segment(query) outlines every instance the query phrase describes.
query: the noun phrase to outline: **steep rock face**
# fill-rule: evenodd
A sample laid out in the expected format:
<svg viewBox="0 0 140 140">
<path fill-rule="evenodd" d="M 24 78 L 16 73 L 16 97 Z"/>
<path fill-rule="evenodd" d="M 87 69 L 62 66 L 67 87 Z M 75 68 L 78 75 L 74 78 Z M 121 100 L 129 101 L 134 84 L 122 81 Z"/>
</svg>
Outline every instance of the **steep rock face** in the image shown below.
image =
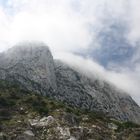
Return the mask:
<svg viewBox="0 0 140 140">
<path fill-rule="evenodd" d="M 49 50 L 47 46 L 42 43 L 31 43 L 27 42 L 29 43 L 23 43 L 16 46 L 6 52 L 1 54 L 0 57 L 0 78 L 8 80 L 13 81 L 13 80 L 17 82 L 25 88 L 35 91 L 42 94 L 46 94 L 47 93 L 43 91 L 51 91 L 56 90 L 56 79 L 54 69 L 54 64 L 52 55 Z"/>
<path fill-rule="evenodd" d="M 130 96 L 120 91 L 110 84 L 106 82 L 96 79 L 92 79 L 88 78 L 79 72 L 68 66 L 59 61 L 54 61 L 50 51 L 47 46 L 42 43 L 23 43 L 25 44 L 20 44 L 10 49 L 6 52 L 0 54 L 0 79 L 18 83 L 21 87 L 31 91 L 35 91 L 39 94 L 49 96 L 60 101 L 62 101 L 74 107 L 85 109 L 91 111 L 99 111 L 103 112 L 108 115 L 116 118 L 120 120 L 129 121 L 140 123 L 140 108 L 133 100 Z"/>
<path fill-rule="evenodd" d="M 88 109 L 92 111 L 101 111 L 108 115 L 116 118 L 120 120 L 129 121 L 133 121 L 139 123 L 140 121 L 140 108 L 133 100 L 130 96 L 125 93 L 122 92 L 117 89 L 112 85 L 108 84 L 107 82 L 96 79 L 93 80 L 88 78 L 87 77 L 82 75 L 76 71 L 59 61 L 55 61 L 56 73 L 58 89 L 58 93 L 60 100 L 67 102 L 75 106 L 85 108 L 83 109 Z"/>
<path fill-rule="evenodd" d="M 57 98 L 59 98 L 59 100 L 63 101 L 69 104 L 78 107 L 82 107 L 80 108 L 91 110 L 89 109 L 94 108 L 96 111 L 96 108 L 98 108 L 97 112 L 102 110 L 102 104 L 100 104 L 98 103 L 96 98 L 94 98 L 90 92 L 92 92 L 88 87 L 89 82 L 87 78 L 76 71 L 75 71 L 71 68 L 65 64 L 58 60 L 56 60 L 55 63 L 55 67 L 56 77 L 58 89 L 57 92 L 58 90 Z M 87 86 L 87 87 L 84 85 L 85 83 Z"/>
</svg>

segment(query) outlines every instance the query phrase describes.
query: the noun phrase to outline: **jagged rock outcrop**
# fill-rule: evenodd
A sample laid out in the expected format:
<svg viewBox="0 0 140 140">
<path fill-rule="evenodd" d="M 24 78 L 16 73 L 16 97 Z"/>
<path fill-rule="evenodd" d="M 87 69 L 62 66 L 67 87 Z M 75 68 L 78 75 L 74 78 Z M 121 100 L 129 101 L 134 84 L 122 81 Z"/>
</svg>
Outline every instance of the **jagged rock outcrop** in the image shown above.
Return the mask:
<svg viewBox="0 0 140 140">
<path fill-rule="evenodd" d="M 42 43 L 22 43 L 24 44 L 19 44 L 5 52 L 0 55 L 0 79 L 18 83 L 21 87 L 31 91 L 34 91 L 41 95 L 45 95 L 63 102 L 72 106 L 84 109 L 91 111 L 100 111 L 106 114 L 106 115 L 114 117 L 120 120 L 129 121 L 140 123 L 140 108 L 133 100 L 130 96 L 120 91 L 109 83 L 95 79 L 91 79 L 80 73 L 69 66 L 59 61 L 54 61 L 51 53 L 46 45 Z"/>
<path fill-rule="evenodd" d="M 25 88 L 32 91 L 35 91 L 44 95 L 48 92 L 52 92 L 56 90 L 56 79 L 54 69 L 54 64 L 52 55 L 49 49 L 45 44 L 36 42 L 34 43 L 28 43 L 30 42 L 26 43 L 19 44 L 10 49 L 6 52 L 1 54 L 0 57 L 0 77 L 1 79 L 5 79 L 9 81 L 15 81 Z"/>
<path fill-rule="evenodd" d="M 133 121 L 139 123 L 140 121 L 140 108 L 128 94 L 122 92 L 112 85 L 104 81 L 101 81 L 97 79 L 90 79 L 74 70 L 65 64 L 59 61 L 55 61 L 55 64 L 58 93 L 59 99 L 72 105 L 93 111 L 101 111 L 108 115 L 116 118 L 120 120 L 129 121 Z"/>
</svg>

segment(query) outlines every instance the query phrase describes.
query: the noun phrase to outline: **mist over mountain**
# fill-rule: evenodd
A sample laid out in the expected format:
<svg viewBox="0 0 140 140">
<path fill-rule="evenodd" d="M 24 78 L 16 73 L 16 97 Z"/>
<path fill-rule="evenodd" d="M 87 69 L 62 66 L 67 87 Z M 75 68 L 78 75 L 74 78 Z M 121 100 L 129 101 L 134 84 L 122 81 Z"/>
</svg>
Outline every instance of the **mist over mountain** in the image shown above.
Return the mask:
<svg viewBox="0 0 140 140">
<path fill-rule="evenodd" d="M 122 90 L 118 89 L 112 84 L 108 82 L 100 76 L 100 78 L 93 75 L 87 75 L 85 70 L 80 72 L 81 67 L 75 67 L 78 65 L 72 65 L 56 60 L 54 60 L 50 51 L 46 45 L 42 43 L 30 42 L 26 42 L 28 43 L 18 44 L 4 53 L 1 53 L 0 57 L 2 58 L 0 61 L 0 79 L 5 80 L 11 82 L 16 82 L 21 88 L 38 93 L 38 94 L 46 96 L 56 100 L 61 101 L 70 105 L 77 108 L 86 109 L 90 111 L 96 111 L 102 112 L 109 116 L 113 117 L 119 120 L 127 121 L 131 121 L 139 123 L 140 113 L 140 108 L 130 96 Z"/>
<path fill-rule="evenodd" d="M 120 140 L 124 139 L 129 140 L 139 139 L 140 127 L 140 97 L 140 16 L 139 8 L 140 0 L 117 0 L 117 2 L 110 0 L 33 0 L 0 0 L 0 139 L 28 140 L 38 140 L 42 139 L 55 140 L 87 140 L 91 139 Z"/>
</svg>

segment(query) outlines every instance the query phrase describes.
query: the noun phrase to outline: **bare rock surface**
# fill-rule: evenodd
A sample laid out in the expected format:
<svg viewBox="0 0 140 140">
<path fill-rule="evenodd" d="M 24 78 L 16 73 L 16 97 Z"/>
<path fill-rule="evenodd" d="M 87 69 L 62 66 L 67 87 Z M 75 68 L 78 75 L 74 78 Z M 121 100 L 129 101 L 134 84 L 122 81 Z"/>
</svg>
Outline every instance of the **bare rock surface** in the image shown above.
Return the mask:
<svg viewBox="0 0 140 140">
<path fill-rule="evenodd" d="M 18 83 L 18 85 L 24 89 L 35 92 L 39 94 L 53 98 L 63 102 L 76 108 L 79 108 L 91 111 L 95 111 L 102 112 L 109 116 L 110 116 L 119 120 L 128 121 L 132 121 L 140 124 L 140 108 L 131 97 L 127 94 L 120 91 L 115 87 L 105 81 L 101 81 L 97 79 L 91 79 L 82 74 L 69 66 L 59 61 L 53 59 L 53 57 L 49 49 L 45 44 L 36 42 L 28 42 L 19 44 L 18 44 L 12 48 L 5 52 L 0 54 L 0 79 Z"/>
<path fill-rule="evenodd" d="M 6 52 L 1 54 L 0 57 L 1 58 L 0 61 L 0 77 L 1 79 L 5 79 L 18 82 L 20 85 L 27 89 L 38 92 L 39 93 L 45 95 L 47 91 L 52 92 L 56 90 L 56 79 L 54 69 L 54 64 L 52 55 L 49 49 L 45 44 L 36 42 L 34 43 L 33 43 L 27 42 L 29 43 L 25 43 L 19 44 L 10 49 Z"/>
<path fill-rule="evenodd" d="M 103 112 L 108 115 L 124 121 L 133 121 L 139 123 L 140 123 L 140 108 L 131 97 L 127 94 L 117 89 L 117 88 L 110 84 L 105 81 L 101 81 L 97 79 L 90 79 L 73 69 L 69 66 L 65 64 L 60 61 L 56 60 L 55 63 L 55 67 L 58 90 L 58 99 L 63 101 L 74 106 L 78 107 L 92 111 L 99 111 Z"/>
</svg>

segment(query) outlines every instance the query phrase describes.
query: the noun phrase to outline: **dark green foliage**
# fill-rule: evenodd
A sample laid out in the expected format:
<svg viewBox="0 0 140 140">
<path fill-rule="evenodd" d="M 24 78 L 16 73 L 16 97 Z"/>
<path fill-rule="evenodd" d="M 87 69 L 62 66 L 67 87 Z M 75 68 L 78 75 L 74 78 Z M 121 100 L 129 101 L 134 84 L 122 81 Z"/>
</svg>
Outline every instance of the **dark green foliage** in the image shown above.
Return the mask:
<svg viewBox="0 0 140 140">
<path fill-rule="evenodd" d="M 97 112 L 90 112 L 89 115 L 91 119 L 98 119 L 106 121 L 105 120 L 107 119 L 103 113 Z"/>
<path fill-rule="evenodd" d="M 48 115 L 49 111 L 50 110 L 46 107 L 40 106 L 36 106 L 35 109 L 36 110 L 42 115 Z"/>
<path fill-rule="evenodd" d="M 11 119 L 11 115 L 10 110 L 6 109 L 2 109 L 1 111 L 0 109 L 0 121 L 3 120 L 7 120 Z"/>
<path fill-rule="evenodd" d="M 0 106 L 3 107 L 10 107 L 15 105 L 16 104 L 15 100 L 5 96 L 0 96 Z"/>
<path fill-rule="evenodd" d="M 47 103 L 42 99 L 44 98 L 42 98 L 38 95 L 36 94 L 32 94 L 34 95 L 29 95 L 25 97 L 24 102 L 33 108 L 33 109 L 41 114 L 43 114 L 47 115 L 49 111 L 48 106 L 47 108 Z"/>
<path fill-rule="evenodd" d="M 69 107 L 66 107 L 66 112 L 71 113 L 73 112 L 73 109 Z"/>
<path fill-rule="evenodd" d="M 3 97 L 0 97 L 0 106 L 4 106 L 2 107 L 6 106 L 9 106 L 9 104 L 7 100 Z"/>
<path fill-rule="evenodd" d="M 117 131 L 123 131 L 124 129 L 133 128 L 139 128 L 140 126 L 140 125 L 136 124 L 132 122 L 128 121 L 129 122 L 118 123 L 118 125 L 117 123 L 118 127 Z"/>
<path fill-rule="evenodd" d="M 111 122 L 118 126 L 118 129 L 115 131 L 120 132 L 126 129 L 133 128 L 140 128 L 140 125 L 137 124 L 130 121 L 124 122 L 123 122 L 116 120 L 112 120 L 109 122 Z"/>
</svg>

